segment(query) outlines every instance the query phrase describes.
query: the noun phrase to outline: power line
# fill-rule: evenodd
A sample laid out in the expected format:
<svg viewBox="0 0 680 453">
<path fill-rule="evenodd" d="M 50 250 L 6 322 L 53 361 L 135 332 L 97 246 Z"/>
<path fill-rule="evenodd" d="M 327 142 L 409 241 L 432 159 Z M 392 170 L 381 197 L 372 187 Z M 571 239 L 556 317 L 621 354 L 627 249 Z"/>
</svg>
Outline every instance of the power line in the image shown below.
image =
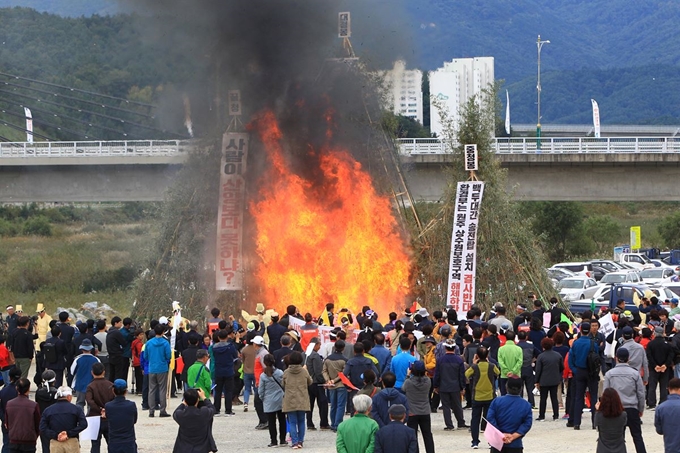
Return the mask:
<svg viewBox="0 0 680 453">
<path fill-rule="evenodd" d="M 125 132 L 104 126 L 103 126 L 65 115 L 58 114 L 41 109 L 31 106 L 21 104 L 17 104 L 22 108 L 27 107 L 33 112 L 37 112 L 42 113 L 49 116 L 79 123 L 83 124 L 87 126 L 112 132 L 123 136 L 124 137 L 128 137 L 128 134 Z M 16 104 L 6 99 L 0 97 L 0 101 L 10 105 Z"/>
<path fill-rule="evenodd" d="M 7 82 L 0 82 L 5 85 L 36 92 L 56 97 L 61 97 L 61 98 L 96 106 L 104 109 L 108 109 L 130 114 L 132 114 L 146 118 L 154 119 L 154 116 L 149 115 L 133 111 L 111 106 L 105 104 L 92 101 L 85 100 L 70 96 L 64 95 L 26 86 L 24 86 Z"/>
<path fill-rule="evenodd" d="M 34 98 L 27 95 L 15 92 L 3 90 L 0 89 L 0 93 L 26 98 L 37 102 L 62 108 L 105 118 L 125 124 L 129 124 L 138 127 L 158 132 L 170 134 L 182 138 L 189 138 L 188 136 L 147 126 L 122 119 L 103 114 L 82 109 L 81 108 L 64 105 L 38 98 Z"/>
<path fill-rule="evenodd" d="M 7 126 L 20 131 L 30 133 L 37 137 L 42 138 L 48 141 L 58 141 L 56 140 L 51 138 L 33 131 L 30 131 L 19 126 L 7 122 L 3 120 L 0 120 L 0 124 Z"/>
<path fill-rule="evenodd" d="M 65 127 L 53 124 L 40 119 L 33 118 L 33 122 L 37 124 L 41 124 L 45 126 L 72 134 L 76 136 L 85 138 L 99 141 L 95 138 L 92 138 L 79 132 L 75 131 Z M 26 115 L 22 115 L 8 111 L 4 109 L 0 109 L 0 112 L 4 113 L 11 116 L 18 117 L 24 119 Z"/>
<path fill-rule="evenodd" d="M 157 108 L 157 106 L 136 101 L 132 101 L 122 98 L 89 91 L 65 86 L 56 84 L 27 78 L 0 72 L 0 76 L 1 75 L 8 77 L 31 82 L 64 89 L 69 90 L 73 92 L 80 92 L 86 94 L 99 96 L 115 100 L 119 100 L 125 102 L 129 104 L 133 104 L 142 106 L 150 108 Z"/>
</svg>

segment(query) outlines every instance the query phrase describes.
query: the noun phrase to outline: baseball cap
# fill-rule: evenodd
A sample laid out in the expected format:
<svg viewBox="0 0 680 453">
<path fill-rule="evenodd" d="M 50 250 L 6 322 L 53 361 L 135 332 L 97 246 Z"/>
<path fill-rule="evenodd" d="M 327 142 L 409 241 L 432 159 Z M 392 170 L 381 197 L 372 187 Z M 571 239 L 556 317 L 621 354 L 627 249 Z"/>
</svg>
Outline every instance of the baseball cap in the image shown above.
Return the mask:
<svg viewBox="0 0 680 453">
<path fill-rule="evenodd" d="M 437 342 L 434 337 L 430 336 L 426 336 L 422 341 L 424 343 L 428 342 L 433 344 L 437 344 Z"/>
<path fill-rule="evenodd" d="M 629 358 L 629 353 L 628 349 L 622 347 L 617 350 L 616 355 L 617 358 L 622 361 L 627 361 Z"/>
<path fill-rule="evenodd" d="M 450 325 L 444 325 L 439 329 L 440 334 L 447 336 L 451 334 L 452 333 L 452 329 Z"/>
<path fill-rule="evenodd" d="M 629 339 L 633 337 L 633 329 L 629 326 L 625 326 L 622 331 L 622 335 L 625 339 Z"/>
<path fill-rule="evenodd" d="M 411 366 L 411 370 L 413 371 L 424 372 L 425 370 L 425 365 L 423 361 L 420 360 L 414 361 Z"/>
<path fill-rule="evenodd" d="M 167 325 L 168 323 L 168 318 L 165 316 L 161 316 L 158 321 L 159 321 L 159 324 L 163 324 Z"/>
<path fill-rule="evenodd" d="M 671 304 L 678 305 L 679 300 L 677 299 L 679 298 L 672 298 L 670 301 Z"/>
<path fill-rule="evenodd" d="M 255 330 L 255 325 L 252 321 L 247 323 L 247 329 L 248 331 L 252 331 Z"/>
<path fill-rule="evenodd" d="M 664 328 L 660 326 L 656 326 L 654 329 L 654 331 L 655 335 L 659 336 L 664 334 Z"/>
<path fill-rule="evenodd" d="M 253 338 L 251 342 L 254 344 L 259 345 L 264 345 L 265 343 L 263 337 L 258 335 Z"/>
<path fill-rule="evenodd" d="M 90 339 L 84 338 L 86 339 L 83 339 L 79 349 L 84 350 L 88 350 L 88 351 L 93 349 L 93 347 L 92 343 Z"/>
<path fill-rule="evenodd" d="M 118 390 L 126 390 L 127 388 L 127 382 L 123 379 L 116 379 L 113 384 L 113 387 Z"/>
<path fill-rule="evenodd" d="M 580 327 L 581 334 L 582 333 L 587 334 L 590 332 L 591 328 L 591 326 L 589 322 L 583 322 Z"/>
</svg>

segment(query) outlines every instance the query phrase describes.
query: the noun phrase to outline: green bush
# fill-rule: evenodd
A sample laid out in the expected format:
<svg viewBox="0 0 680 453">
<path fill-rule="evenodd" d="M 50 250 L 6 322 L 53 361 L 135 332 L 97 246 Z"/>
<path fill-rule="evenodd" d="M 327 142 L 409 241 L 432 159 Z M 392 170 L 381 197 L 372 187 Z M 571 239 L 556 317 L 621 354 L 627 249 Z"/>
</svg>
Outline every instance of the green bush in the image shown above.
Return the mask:
<svg viewBox="0 0 680 453">
<path fill-rule="evenodd" d="M 23 235 L 29 235 L 44 236 L 48 237 L 53 235 L 52 226 L 49 220 L 44 216 L 38 216 L 36 217 L 32 217 L 27 220 L 26 221 L 23 226 Z"/>
<path fill-rule="evenodd" d="M 128 288 L 133 282 L 137 275 L 137 270 L 130 266 L 123 266 L 119 268 L 111 270 L 99 270 L 92 273 L 83 283 L 83 292 L 87 293 L 95 291 L 99 292 L 107 290 L 123 290 Z"/>
<path fill-rule="evenodd" d="M 0 237 L 10 237 L 17 236 L 21 230 L 21 225 L 14 221 L 7 220 L 0 218 Z"/>
</svg>

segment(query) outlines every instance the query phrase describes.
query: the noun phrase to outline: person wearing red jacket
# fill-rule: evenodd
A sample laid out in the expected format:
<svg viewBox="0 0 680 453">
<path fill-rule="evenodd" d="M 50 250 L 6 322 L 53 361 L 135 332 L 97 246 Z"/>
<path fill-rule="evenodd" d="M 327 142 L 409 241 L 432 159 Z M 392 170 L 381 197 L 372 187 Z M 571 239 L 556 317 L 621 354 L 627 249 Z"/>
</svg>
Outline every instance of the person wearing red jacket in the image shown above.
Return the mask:
<svg viewBox="0 0 680 453">
<path fill-rule="evenodd" d="M 136 394 L 141 396 L 143 388 L 143 367 L 142 369 L 140 358 L 145 337 L 144 330 L 138 329 L 135 333 L 135 338 L 131 345 L 132 359 L 132 363 L 134 371 Z"/>
</svg>

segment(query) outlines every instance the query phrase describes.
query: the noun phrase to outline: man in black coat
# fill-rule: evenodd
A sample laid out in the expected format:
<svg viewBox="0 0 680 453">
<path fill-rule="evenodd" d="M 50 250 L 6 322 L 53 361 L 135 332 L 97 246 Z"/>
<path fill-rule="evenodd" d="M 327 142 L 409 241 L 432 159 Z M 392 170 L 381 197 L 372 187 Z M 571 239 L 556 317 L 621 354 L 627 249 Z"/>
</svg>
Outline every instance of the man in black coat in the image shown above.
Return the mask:
<svg viewBox="0 0 680 453">
<path fill-rule="evenodd" d="M 279 317 L 277 313 L 272 313 L 271 318 L 271 324 L 266 328 L 269 339 L 269 347 L 268 349 L 272 355 L 282 347 L 280 341 L 283 334 L 288 330 L 279 323 Z"/>
<path fill-rule="evenodd" d="M 673 368 L 673 362 L 675 355 L 674 347 L 665 341 L 664 334 L 664 328 L 660 326 L 656 326 L 654 330 L 655 336 L 653 340 L 648 343 L 646 351 L 649 367 L 649 376 L 647 398 L 647 403 L 650 408 L 655 408 L 657 400 L 656 395 L 656 388 L 658 383 L 660 391 L 660 398 L 659 403 L 663 403 L 667 399 L 668 393 L 667 389 L 670 375 Z"/>
<path fill-rule="evenodd" d="M 70 368 L 75 356 L 76 350 L 75 351 L 73 342 L 75 335 L 75 328 L 68 323 L 69 317 L 69 313 L 64 311 L 59 313 L 59 321 L 57 324 L 61 332 L 61 338 L 64 342 L 67 351 L 66 362 L 66 369 L 67 385 L 71 386 L 73 379 L 73 377 L 70 372 Z"/>
<path fill-rule="evenodd" d="M 178 433 L 172 453 L 183 453 L 189 451 L 200 453 L 216 452 L 217 448 L 212 433 L 213 418 L 215 413 L 215 409 L 212 403 L 206 396 L 200 387 L 199 389 L 188 389 L 184 394 L 184 400 L 173 413 L 173 418 L 179 426 Z"/>
<path fill-rule="evenodd" d="M 109 358 L 109 379 L 112 383 L 117 379 L 127 380 L 128 369 L 123 353 L 126 345 L 126 339 L 120 329 L 123 327 L 122 319 L 118 316 L 114 316 L 111 321 L 111 327 L 108 332 L 106 338 L 106 345 Z"/>
<path fill-rule="evenodd" d="M 17 328 L 12 336 L 11 345 L 12 343 L 11 351 L 13 352 L 16 362 L 16 367 L 21 370 L 21 377 L 26 378 L 28 374 L 34 354 L 34 340 L 38 338 L 38 334 L 31 334 L 28 329 L 30 319 L 25 316 L 18 319 Z"/>
<path fill-rule="evenodd" d="M 404 421 L 406 414 L 406 408 L 400 404 L 391 405 L 388 412 L 390 417 L 391 422 L 380 429 L 376 434 L 374 450 L 375 453 L 418 453 L 418 444 L 416 434 L 414 430 L 404 425 Z"/>
</svg>

